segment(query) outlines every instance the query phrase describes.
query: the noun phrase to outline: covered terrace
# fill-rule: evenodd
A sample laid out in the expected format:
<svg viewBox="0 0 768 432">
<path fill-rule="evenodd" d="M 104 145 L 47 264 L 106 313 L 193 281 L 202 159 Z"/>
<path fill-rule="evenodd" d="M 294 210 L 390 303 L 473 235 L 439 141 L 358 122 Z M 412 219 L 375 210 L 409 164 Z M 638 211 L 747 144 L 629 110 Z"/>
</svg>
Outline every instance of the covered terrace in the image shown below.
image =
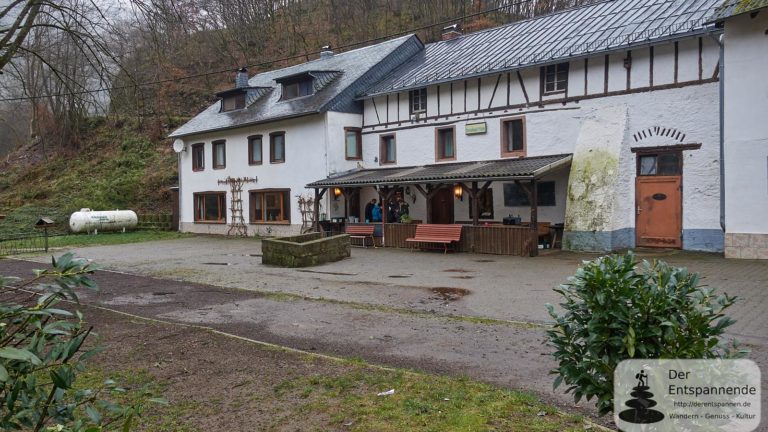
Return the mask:
<svg viewBox="0 0 768 432">
<path fill-rule="evenodd" d="M 320 204 L 328 190 L 336 200 L 343 196 L 343 220 L 348 222 L 351 215 L 359 214 L 359 206 L 366 204 L 360 198 L 363 191 L 369 196 L 379 197 L 383 208 L 406 190 L 416 203 L 416 193 L 423 198 L 424 207 L 418 214 L 410 213 L 417 223 L 457 223 L 463 225 L 462 239 L 456 250 L 470 252 L 528 256 L 536 256 L 542 227 L 538 220 L 539 194 L 538 181 L 552 173 L 570 167 L 572 154 L 560 154 L 522 158 L 435 164 L 419 166 L 361 169 L 335 175 L 310 183 L 305 187 L 314 189 L 314 213 L 315 229 L 320 230 Z M 530 205 L 530 216 L 527 223 L 511 225 L 496 223 L 490 224 L 482 220 L 481 198 L 497 182 L 513 183 L 524 192 Z M 382 245 L 389 247 L 407 247 L 405 239 L 414 235 L 416 223 L 405 224 L 387 220 L 387 211 L 383 211 L 380 233 Z M 472 221 L 458 222 L 454 214 L 453 197 L 463 200 L 464 195 L 469 197 L 469 214 Z M 451 201 L 450 206 L 440 206 L 447 200 Z"/>
</svg>

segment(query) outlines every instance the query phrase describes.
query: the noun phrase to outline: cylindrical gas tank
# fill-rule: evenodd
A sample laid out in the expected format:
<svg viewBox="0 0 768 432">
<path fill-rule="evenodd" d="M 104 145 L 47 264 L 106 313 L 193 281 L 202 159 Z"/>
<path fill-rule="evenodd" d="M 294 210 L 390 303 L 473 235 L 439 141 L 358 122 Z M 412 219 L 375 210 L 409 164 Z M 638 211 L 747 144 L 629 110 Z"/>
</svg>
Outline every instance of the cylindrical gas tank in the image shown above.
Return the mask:
<svg viewBox="0 0 768 432">
<path fill-rule="evenodd" d="M 70 230 L 75 233 L 86 232 L 111 231 L 119 231 L 136 227 L 138 223 L 138 217 L 134 211 L 126 210 L 102 211 L 93 211 L 90 209 L 85 208 L 72 214 L 69 221 Z"/>
</svg>

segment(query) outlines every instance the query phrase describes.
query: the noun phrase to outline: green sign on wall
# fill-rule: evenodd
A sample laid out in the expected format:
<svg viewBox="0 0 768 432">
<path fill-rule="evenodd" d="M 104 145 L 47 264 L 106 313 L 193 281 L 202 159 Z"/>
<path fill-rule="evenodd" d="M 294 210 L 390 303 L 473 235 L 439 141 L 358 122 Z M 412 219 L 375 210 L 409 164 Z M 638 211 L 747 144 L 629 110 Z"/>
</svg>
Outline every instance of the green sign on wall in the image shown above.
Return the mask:
<svg viewBox="0 0 768 432">
<path fill-rule="evenodd" d="M 465 134 L 468 135 L 483 134 L 487 133 L 487 127 L 486 122 L 478 122 L 476 123 L 467 123 L 465 126 Z"/>
</svg>

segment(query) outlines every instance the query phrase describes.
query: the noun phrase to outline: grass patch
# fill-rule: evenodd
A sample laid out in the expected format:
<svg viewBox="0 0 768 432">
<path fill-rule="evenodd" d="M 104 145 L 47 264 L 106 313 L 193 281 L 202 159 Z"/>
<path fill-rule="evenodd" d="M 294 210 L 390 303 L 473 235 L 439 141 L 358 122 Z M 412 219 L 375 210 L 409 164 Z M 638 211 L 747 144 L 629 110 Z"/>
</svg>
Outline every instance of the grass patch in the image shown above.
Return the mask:
<svg viewBox="0 0 768 432">
<path fill-rule="evenodd" d="M 321 413 L 334 428 L 346 427 L 354 431 L 498 431 L 515 430 L 538 431 L 580 431 L 584 429 L 583 417 L 563 414 L 552 407 L 542 403 L 531 394 L 503 389 L 464 378 L 454 378 L 426 375 L 400 370 L 396 371 L 376 370 L 349 362 L 349 371 L 337 376 L 308 376 L 286 381 L 276 386 L 275 392 L 281 399 L 302 400 L 307 402 L 293 405 L 291 416 L 302 416 Z M 395 388 L 395 395 L 379 397 L 375 394 Z"/>
<path fill-rule="evenodd" d="M 134 243 L 163 240 L 168 240 L 193 237 L 193 234 L 164 231 L 134 231 L 123 233 L 101 233 L 97 235 L 79 234 L 60 236 L 54 236 L 49 239 L 49 247 L 75 247 L 105 245 L 114 245 Z"/>
</svg>

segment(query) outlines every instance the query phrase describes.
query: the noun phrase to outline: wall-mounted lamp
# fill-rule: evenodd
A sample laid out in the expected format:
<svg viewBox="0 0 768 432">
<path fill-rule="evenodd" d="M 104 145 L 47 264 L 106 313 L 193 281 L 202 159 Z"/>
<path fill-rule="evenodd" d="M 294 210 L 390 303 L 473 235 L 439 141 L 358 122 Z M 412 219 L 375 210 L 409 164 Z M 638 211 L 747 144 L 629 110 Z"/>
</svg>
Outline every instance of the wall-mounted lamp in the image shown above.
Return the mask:
<svg viewBox="0 0 768 432">
<path fill-rule="evenodd" d="M 632 58 L 630 57 L 626 57 L 628 58 L 624 58 L 623 64 L 625 68 L 626 69 L 630 69 L 632 64 Z"/>
<path fill-rule="evenodd" d="M 457 199 L 462 200 L 463 198 L 463 189 L 461 185 L 460 184 L 456 184 L 454 187 L 454 194 Z"/>
<path fill-rule="evenodd" d="M 338 200 L 338 199 L 342 194 L 342 189 L 337 187 L 333 189 L 334 199 Z"/>
</svg>

